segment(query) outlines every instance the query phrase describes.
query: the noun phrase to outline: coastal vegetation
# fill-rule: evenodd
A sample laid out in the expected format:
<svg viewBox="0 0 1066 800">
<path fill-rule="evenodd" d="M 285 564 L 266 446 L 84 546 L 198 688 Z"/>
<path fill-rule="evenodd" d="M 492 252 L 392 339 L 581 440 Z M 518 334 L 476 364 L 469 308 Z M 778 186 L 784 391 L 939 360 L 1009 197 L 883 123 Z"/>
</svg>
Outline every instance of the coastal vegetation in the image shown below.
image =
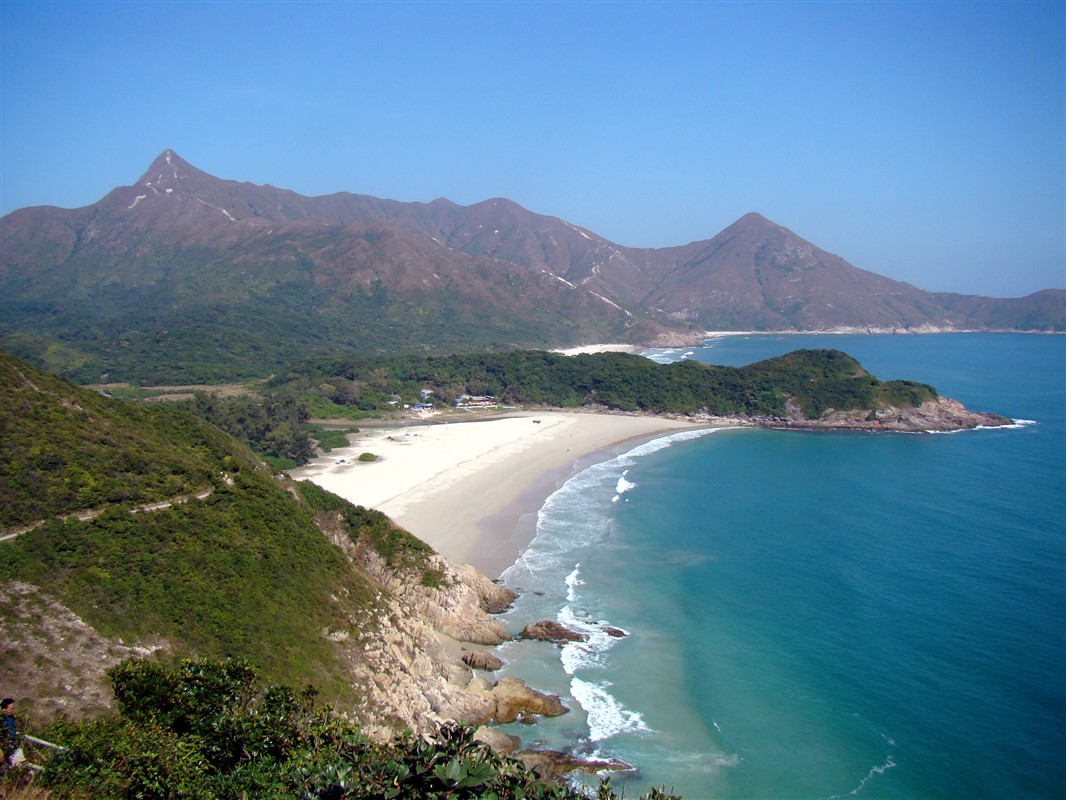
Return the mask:
<svg viewBox="0 0 1066 800">
<path fill-rule="evenodd" d="M 191 400 L 179 401 L 176 405 L 221 429 L 269 460 L 276 467 L 286 469 L 306 463 L 315 453 L 315 429 L 307 426 L 310 416 L 307 406 L 290 393 L 265 393 L 259 396 L 243 395 L 226 397 L 198 390 Z M 344 446 L 336 435 L 324 436 L 327 446 Z"/>
<path fill-rule="evenodd" d="M 406 734 L 389 744 L 374 743 L 352 724 L 316 703 L 317 692 L 309 684 L 299 691 L 277 684 L 265 685 L 252 665 L 240 659 L 217 661 L 197 659 L 170 666 L 143 661 L 126 661 L 109 670 L 118 710 L 93 720 L 55 722 L 42 733 L 67 748 L 48 759 L 37 784 L 67 798 L 171 800 L 179 798 L 284 800 L 384 800 L 388 798 L 430 800 L 583 800 L 587 795 L 541 779 L 516 760 L 498 755 L 473 739 L 473 729 L 446 722 L 430 738 Z M 598 800 L 618 800 L 606 780 L 597 793 Z M 677 800 L 674 796 L 652 789 L 645 800 Z"/>
<path fill-rule="evenodd" d="M 583 407 L 630 412 L 775 418 L 801 413 L 814 420 L 828 409 L 877 411 L 889 407 L 914 407 L 937 396 L 934 387 L 908 381 L 881 381 L 867 373 L 855 359 L 836 350 L 803 350 L 740 368 L 683 361 L 664 365 L 628 353 L 597 353 L 568 357 L 557 353 L 535 350 L 444 356 L 366 356 L 305 363 L 275 377 L 262 389 L 228 396 L 197 389 L 190 398 L 169 403 L 231 435 L 276 469 L 291 469 L 306 463 L 314 454 L 345 446 L 353 427 L 335 431 L 311 422 L 312 417 L 360 419 L 388 416 L 402 406 L 422 403 L 448 408 L 462 395 L 489 395 L 502 405 Z M 156 499 L 133 470 L 120 468 L 129 458 L 111 463 L 112 475 L 101 484 L 80 485 L 80 491 L 103 503 L 123 499 Z M 61 454 L 29 461 L 19 480 L 39 482 L 42 471 L 62 480 L 35 500 L 66 498 L 68 479 Z M 157 415 L 150 405 L 129 403 L 126 407 L 130 415 Z M 177 494 L 177 478 L 169 478 L 161 496 Z"/>
<path fill-rule="evenodd" d="M 373 634 L 376 587 L 325 537 L 315 521 L 320 513 L 342 514 L 345 538 L 375 551 L 389 563 L 420 569 L 433 550 L 376 511 L 355 507 L 312 484 L 281 481 L 243 444 L 192 414 L 166 405 L 116 400 L 56 379 L 0 352 L 0 526 L 5 534 L 25 530 L 0 546 L 0 583 L 23 582 L 40 588 L 108 637 L 164 643 L 160 658 L 244 656 L 270 680 L 298 683 L 311 679 L 332 696 L 354 700 L 340 657 L 320 633 L 324 629 L 345 631 L 355 640 Z M 4 645 L 4 657 L 13 668 L 20 654 Z"/>
<path fill-rule="evenodd" d="M 807 418 L 816 419 L 828 409 L 843 410 L 912 407 L 937 397 L 934 387 L 909 381 L 882 381 L 868 374 L 854 358 L 835 350 L 801 350 L 744 367 L 715 366 L 687 360 L 662 365 L 640 356 L 623 353 L 602 353 L 567 356 L 542 350 L 440 356 L 357 357 L 305 364 L 275 378 L 272 385 L 337 405 L 382 411 L 394 406 L 397 400 L 412 404 L 428 397 L 449 405 L 462 395 L 492 395 L 500 404 L 573 408 L 587 406 L 631 412 L 689 414 L 706 413 L 718 416 L 783 417 L 800 408 Z"/>
</svg>

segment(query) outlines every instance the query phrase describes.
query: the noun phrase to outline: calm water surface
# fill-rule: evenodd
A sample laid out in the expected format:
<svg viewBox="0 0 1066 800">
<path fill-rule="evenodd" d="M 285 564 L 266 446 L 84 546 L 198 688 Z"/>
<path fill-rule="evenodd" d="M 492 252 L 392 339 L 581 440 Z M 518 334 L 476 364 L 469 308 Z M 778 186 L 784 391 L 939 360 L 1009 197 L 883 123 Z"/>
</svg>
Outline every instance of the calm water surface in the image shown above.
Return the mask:
<svg viewBox="0 0 1066 800">
<path fill-rule="evenodd" d="M 688 798 L 1036 798 L 1064 796 L 1066 784 L 1066 396 L 1066 337 L 978 334 L 929 336 L 747 336 L 722 338 L 701 349 L 652 353 L 663 360 L 685 357 L 738 366 L 802 347 L 832 347 L 849 352 L 877 377 L 925 381 L 969 406 L 1026 421 L 1017 428 L 943 435 L 832 433 L 737 430 L 669 436 L 589 467 L 552 496 L 540 513 L 537 538 L 504 579 L 523 594 L 506 621 L 516 630 L 531 619 L 554 618 L 590 634 L 589 642 L 559 649 L 545 643 L 515 642 L 502 648 L 508 671 L 563 696 L 573 713 L 514 731 L 530 744 L 622 758 L 640 767 L 636 775 L 612 779 L 633 798 L 651 786 L 671 787 Z M 624 629 L 626 637 L 611 636 L 604 627 Z"/>
</svg>

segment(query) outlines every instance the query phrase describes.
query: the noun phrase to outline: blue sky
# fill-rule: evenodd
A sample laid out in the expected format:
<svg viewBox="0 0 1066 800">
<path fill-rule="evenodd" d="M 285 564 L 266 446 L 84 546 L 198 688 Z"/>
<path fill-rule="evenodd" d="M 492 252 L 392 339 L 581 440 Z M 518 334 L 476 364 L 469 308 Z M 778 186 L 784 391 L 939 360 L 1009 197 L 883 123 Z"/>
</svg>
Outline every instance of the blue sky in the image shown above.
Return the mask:
<svg viewBox="0 0 1066 800">
<path fill-rule="evenodd" d="M 271 184 L 311 195 L 347 191 L 406 201 L 427 201 L 443 196 L 463 205 L 502 195 L 536 212 L 562 217 L 623 245 L 657 247 L 709 238 L 745 213 L 755 210 L 853 264 L 928 289 L 1011 297 L 1066 284 L 1066 62 L 1064 2 L 813 3 L 671 2 L 290 3 L 0 2 L 0 6 L 0 213 L 40 203 L 72 208 L 93 203 L 117 185 L 131 184 L 166 147 L 217 177 Z"/>
</svg>

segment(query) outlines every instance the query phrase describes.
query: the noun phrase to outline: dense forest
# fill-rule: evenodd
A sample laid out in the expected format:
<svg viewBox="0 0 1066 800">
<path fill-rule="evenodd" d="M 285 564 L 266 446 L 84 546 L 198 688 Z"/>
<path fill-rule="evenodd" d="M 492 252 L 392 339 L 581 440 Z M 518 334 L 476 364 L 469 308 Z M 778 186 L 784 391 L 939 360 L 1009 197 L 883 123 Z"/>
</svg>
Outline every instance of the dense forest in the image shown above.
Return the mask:
<svg viewBox="0 0 1066 800">
<path fill-rule="evenodd" d="M 97 284 L 79 299 L 93 314 L 57 317 L 52 302 L 7 303 L 0 324 L 4 349 L 55 374 L 84 385 L 108 381 L 135 381 L 143 385 L 216 383 L 260 378 L 308 356 L 329 357 L 355 351 L 380 355 L 399 353 L 441 354 L 468 348 L 500 348 L 517 342 L 530 346 L 552 346 L 571 341 L 582 333 L 580 325 L 556 318 L 545 321 L 535 313 L 524 319 L 446 299 L 415 303 L 376 283 L 364 291 L 358 289 L 342 300 L 314 289 L 296 291 L 287 281 L 248 298 L 245 284 L 235 289 L 216 285 L 208 308 L 196 308 L 200 298 L 160 309 L 158 292 L 151 290 L 131 302 L 131 290 L 112 298 Z M 201 260 L 182 253 L 168 260 L 168 271 L 177 271 L 186 259 L 203 269 Z M 221 312 L 218 305 L 232 302 L 234 296 L 243 297 L 248 306 L 233 305 Z M 40 332 L 39 320 L 48 318 L 49 333 Z M 207 280 L 218 281 L 214 271 Z M 242 271 L 241 282 L 250 278 Z"/>
<path fill-rule="evenodd" d="M 807 418 L 816 419 L 827 410 L 876 409 L 891 406 L 914 406 L 937 396 L 934 387 L 908 381 L 881 381 L 867 373 L 855 359 L 837 350 L 801 350 L 744 367 L 713 366 L 687 360 L 662 365 L 640 356 L 622 353 L 604 353 L 570 356 L 538 350 L 443 356 L 358 357 L 305 364 L 275 378 L 274 385 L 302 393 L 313 406 L 341 416 L 346 408 L 364 412 L 383 409 L 396 402 L 413 403 L 428 398 L 448 405 L 462 395 L 492 395 L 502 404 L 565 407 L 593 406 L 635 412 L 693 414 L 701 412 L 719 416 L 783 417 L 800 408 Z"/>
<path fill-rule="evenodd" d="M 268 393 L 261 397 L 246 395 L 229 397 L 198 391 L 191 400 L 179 401 L 175 405 L 218 427 L 246 445 L 258 454 L 269 457 L 274 465 L 283 468 L 302 465 L 315 455 L 315 443 L 308 424 L 310 415 L 307 405 L 289 393 Z"/>
</svg>

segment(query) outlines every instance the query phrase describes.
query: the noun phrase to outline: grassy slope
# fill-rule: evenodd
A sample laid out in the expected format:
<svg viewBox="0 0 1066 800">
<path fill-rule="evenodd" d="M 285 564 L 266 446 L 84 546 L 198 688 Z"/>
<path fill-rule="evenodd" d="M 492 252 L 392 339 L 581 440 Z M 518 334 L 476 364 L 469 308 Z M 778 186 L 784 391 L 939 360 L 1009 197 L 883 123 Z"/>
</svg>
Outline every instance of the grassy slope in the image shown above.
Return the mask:
<svg viewBox="0 0 1066 800">
<path fill-rule="evenodd" d="M 34 369 L 0 351 L 0 447 L 4 479 L 0 486 L 0 526 L 10 526 L 51 516 L 118 503 L 140 504 L 164 500 L 185 492 L 220 486 L 222 472 L 251 471 L 258 465 L 255 457 L 222 433 L 187 414 L 177 414 L 159 406 L 115 401 Z"/>
<path fill-rule="evenodd" d="M 5 527 L 46 518 L 44 526 L 0 544 L 0 581 L 21 581 L 41 587 L 105 635 L 123 638 L 125 642 L 167 640 L 172 657 L 243 655 L 270 679 L 298 685 L 312 680 L 331 696 L 351 699 L 340 654 L 322 632 L 344 630 L 355 643 L 369 628 L 376 589 L 315 526 L 316 511 L 347 509 L 349 536 L 371 528 L 392 548 L 407 543 L 417 555 L 421 543 L 395 528 L 380 513 L 354 509 L 330 494 L 305 488 L 294 494 L 233 439 L 187 414 L 160 407 L 111 400 L 39 372 L 0 353 L 0 483 Z M 213 488 L 210 496 L 159 510 L 130 513 L 133 506 L 206 486 Z M 85 521 L 57 519 L 54 515 L 88 508 L 103 508 L 101 515 Z"/>
</svg>

